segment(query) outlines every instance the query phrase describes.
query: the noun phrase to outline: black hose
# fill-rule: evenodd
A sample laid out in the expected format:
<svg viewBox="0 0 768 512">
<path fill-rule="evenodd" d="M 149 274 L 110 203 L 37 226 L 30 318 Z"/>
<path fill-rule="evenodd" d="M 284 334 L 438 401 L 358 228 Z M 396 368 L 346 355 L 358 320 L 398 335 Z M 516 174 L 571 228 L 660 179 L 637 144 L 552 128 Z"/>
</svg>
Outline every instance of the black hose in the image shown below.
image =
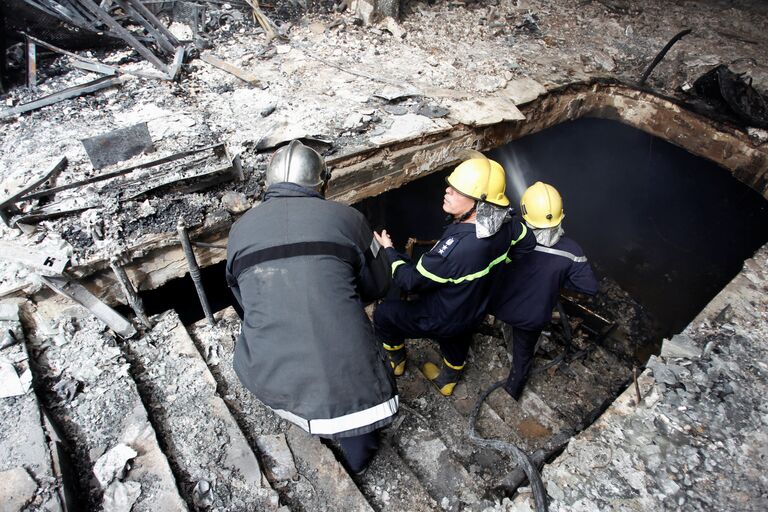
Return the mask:
<svg viewBox="0 0 768 512">
<path fill-rule="evenodd" d="M 493 391 L 503 386 L 506 381 L 502 380 L 494 384 L 484 391 L 477 401 L 470 416 L 469 423 L 469 436 L 472 441 L 480 446 L 487 447 L 510 454 L 513 458 L 518 466 L 523 469 L 530 483 L 534 498 L 536 512 L 546 512 L 548 508 L 546 497 L 546 491 L 540 475 L 536 467 L 525 453 L 515 445 L 500 440 L 483 438 L 478 435 L 475 428 L 478 415 L 482 404 Z"/>
<path fill-rule="evenodd" d="M 638 85 L 643 85 L 653 70 L 661 61 L 674 44 L 683 37 L 691 33 L 692 29 L 689 28 L 681 31 L 674 36 L 656 56 L 640 78 Z"/>
</svg>

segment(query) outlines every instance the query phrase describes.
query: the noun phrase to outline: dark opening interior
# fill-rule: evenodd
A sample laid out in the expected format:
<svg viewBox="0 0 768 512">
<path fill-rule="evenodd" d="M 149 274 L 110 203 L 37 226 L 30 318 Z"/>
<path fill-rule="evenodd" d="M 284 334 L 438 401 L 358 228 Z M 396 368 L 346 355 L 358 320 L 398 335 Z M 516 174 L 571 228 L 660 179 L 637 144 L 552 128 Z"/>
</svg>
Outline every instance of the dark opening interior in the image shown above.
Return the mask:
<svg viewBox="0 0 768 512">
<path fill-rule="evenodd" d="M 539 180 L 554 184 L 563 196 L 566 215 L 564 226 L 566 233 L 582 245 L 599 277 L 610 277 L 640 303 L 660 326 L 659 336 L 668 337 L 684 328 L 695 316 L 739 271 L 743 262 L 768 240 L 768 204 L 763 197 L 731 176 L 729 172 L 674 145 L 617 122 L 597 119 L 583 119 L 565 123 L 488 152 L 489 156 L 501 162 L 508 174 L 507 196 L 516 205 L 525 187 Z M 366 214 L 374 230 L 388 229 L 398 250 L 403 248 L 409 236 L 424 240 L 437 239 L 447 221 L 441 207 L 448 170 L 443 170 L 354 206 Z M 175 280 L 158 289 L 141 293 L 149 315 L 175 307 L 185 324 L 204 318 L 190 276 Z M 214 312 L 234 302 L 224 280 L 224 262 L 202 270 L 203 282 Z"/>
</svg>

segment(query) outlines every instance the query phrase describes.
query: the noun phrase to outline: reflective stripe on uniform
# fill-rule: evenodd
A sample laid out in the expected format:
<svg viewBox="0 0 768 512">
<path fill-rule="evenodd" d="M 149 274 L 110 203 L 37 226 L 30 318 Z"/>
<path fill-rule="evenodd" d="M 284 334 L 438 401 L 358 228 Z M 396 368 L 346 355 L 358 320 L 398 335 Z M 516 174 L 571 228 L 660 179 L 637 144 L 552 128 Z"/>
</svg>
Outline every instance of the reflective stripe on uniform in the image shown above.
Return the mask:
<svg viewBox="0 0 768 512">
<path fill-rule="evenodd" d="M 528 229 L 526 225 L 521 223 L 522 229 L 520 236 L 515 240 L 514 240 L 510 243 L 510 247 L 515 245 L 523 239 L 526 235 L 528 231 Z M 510 263 L 513 261 L 508 257 L 506 257 L 505 262 L 506 263 Z"/>
<path fill-rule="evenodd" d="M 506 252 L 495 259 L 483 270 L 464 276 L 457 278 L 444 278 L 436 275 L 428 271 L 422 264 L 422 260 L 420 259 L 415 269 L 423 276 L 433 281 L 440 283 L 451 283 L 456 284 L 477 279 L 483 277 L 488 274 L 493 267 L 506 259 L 507 254 Z"/>
<path fill-rule="evenodd" d="M 537 245 L 534 249 L 536 251 L 542 252 L 559 256 L 567 258 L 575 262 L 579 263 L 588 261 L 586 256 L 576 256 L 569 252 L 565 251 Z"/>
<path fill-rule="evenodd" d="M 399 404 L 399 396 L 395 395 L 394 397 L 382 403 L 367 409 L 334 418 L 306 420 L 288 411 L 276 409 L 274 411 L 277 415 L 297 425 L 310 434 L 321 435 L 330 435 L 359 428 L 376 423 L 392 416 L 397 412 Z"/>
<path fill-rule="evenodd" d="M 508 262 L 512 261 L 507 256 L 508 252 L 505 251 L 505 253 L 495 259 L 483 270 L 464 276 L 457 278 L 444 278 L 436 275 L 427 270 L 423 265 L 420 258 L 415 269 L 423 276 L 438 283 L 451 283 L 456 284 L 477 279 L 483 277 L 488 274 L 493 267 L 503 261 Z M 515 245 L 527 235 L 527 229 L 525 225 L 521 224 L 523 229 L 519 237 L 511 242 L 510 247 Z M 394 265 L 393 263 L 393 276 L 394 274 Z"/>
<path fill-rule="evenodd" d="M 391 269 L 392 277 L 394 277 L 395 272 L 398 267 L 405 264 L 405 261 L 401 260 L 395 260 L 391 265 Z"/>
</svg>

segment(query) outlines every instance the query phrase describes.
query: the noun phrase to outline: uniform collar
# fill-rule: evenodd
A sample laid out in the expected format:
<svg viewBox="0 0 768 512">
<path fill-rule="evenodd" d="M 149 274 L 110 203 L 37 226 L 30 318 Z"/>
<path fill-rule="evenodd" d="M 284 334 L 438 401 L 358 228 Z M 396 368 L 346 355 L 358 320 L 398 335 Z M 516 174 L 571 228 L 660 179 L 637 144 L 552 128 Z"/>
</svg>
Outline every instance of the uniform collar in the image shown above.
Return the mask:
<svg viewBox="0 0 768 512">
<path fill-rule="evenodd" d="M 475 233 L 476 227 L 474 223 L 459 223 L 455 224 L 451 224 L 444 230 L 444 235 L 450 235 L 459 233 L 470 232 Z"/>
<path fill-rule="evenodd" d="M 289 182 L 280 182 L 270 186 L 267 190 L 264 197 L 264 202 L 272 198 L 289 197 L 312 197 L 322 199 L 324 199 L 323 195 L 313 189 L 305 187 Z"/>
</svg>

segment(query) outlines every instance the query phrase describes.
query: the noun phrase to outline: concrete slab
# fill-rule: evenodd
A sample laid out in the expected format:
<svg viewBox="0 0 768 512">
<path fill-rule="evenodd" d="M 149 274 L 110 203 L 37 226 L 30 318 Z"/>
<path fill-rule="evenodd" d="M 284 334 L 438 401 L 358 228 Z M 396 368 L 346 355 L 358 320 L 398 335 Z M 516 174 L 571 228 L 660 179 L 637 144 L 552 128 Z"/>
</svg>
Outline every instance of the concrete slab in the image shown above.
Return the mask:
<svg viewBox="0 0 768 512">
<path fill-rule="evenodd" d="M 103 454 L 119 444 L 126 445 L 138 454 L 123 477 L 113 479 L 134 488 L 138 485 L 141 492 L 133 504 L 133 512 L 146 512 L 158 510 L 187 510 L 186 504 L 179 494 L 169 463 L 162 451 L 135 384 L 128 372 L 129 367 L 116 343 L 115 337 L 106 330 L 101 322 L 91 315 L 75 319 L 49 308 L 44 316 L 41 311 L 29 317 L 38 323 L 31 325 L 34 336 L 30 338 L 32 346 L 38 350 L 45 345 L 45 358 L 40 361 L 42 382 L 46 385 L 44 398 L 53 421 L 62 433 L 63 441 L 69 445 L 78 473 L 79 488 L 87 495 L 80 497 L 92 508 L 99 508 L 106 497 L 93 477 L 92 470 L 96 462 Z M 73 384 L 68 394 L 57 395 L 54 390 L 55 384 L 69 381 Z"/>
</svg>

